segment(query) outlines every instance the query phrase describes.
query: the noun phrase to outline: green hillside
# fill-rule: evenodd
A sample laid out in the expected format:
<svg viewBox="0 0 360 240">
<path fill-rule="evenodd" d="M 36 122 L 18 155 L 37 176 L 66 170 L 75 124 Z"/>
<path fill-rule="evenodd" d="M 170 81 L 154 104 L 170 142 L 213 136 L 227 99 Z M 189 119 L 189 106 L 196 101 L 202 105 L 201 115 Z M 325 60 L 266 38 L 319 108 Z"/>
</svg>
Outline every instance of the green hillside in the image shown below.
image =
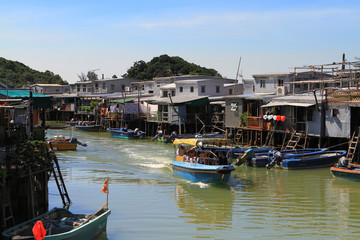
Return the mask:
<svg viewBox="0 0 360 240">
<path fill-rule="evenodd" d="M 19 88 L 28 86 L 32 84 L 39 83 L 61 84 L 64 85 L 68 83 L 62 79 L 59 75 L 52 72 L 48 70 L 44 72 L 40 72 L 30 68 L 22 63 L 15 61 L 8 60 L 4 58 L 0 57 L 0 82 L 6 84 L 12 88 Z"/>
<path fill-rule="evenodd" d="M 126 74 L 122 75 L 122 77 L 127 78 L 140 80 L 144 81 L 151 80 L 155 77 L 165 77 L 191 74 L 192 75 L 198 75 L 217 76 L 222 77 L 216 70 L 212 69 L 208 69 L 200 66 L 193 63 L 188 62 L 179 57 L 171 57 L 167 55 L 162 55 L 158 57 L 154 57 L 151 61 L 147 62 L 141 60 L 134 63 L 134 65 L 128 70 Z"/>
</svg>

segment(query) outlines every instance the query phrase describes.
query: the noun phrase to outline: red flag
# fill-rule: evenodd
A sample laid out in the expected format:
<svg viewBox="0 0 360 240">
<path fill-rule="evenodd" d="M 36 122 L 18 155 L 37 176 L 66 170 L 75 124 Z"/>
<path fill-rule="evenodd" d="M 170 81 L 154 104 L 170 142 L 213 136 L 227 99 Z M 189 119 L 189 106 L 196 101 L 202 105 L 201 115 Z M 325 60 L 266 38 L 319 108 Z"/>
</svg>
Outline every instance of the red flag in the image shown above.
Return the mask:
<svg viewBox="0 0 360 240">
<path fill-rule="evenodd" d="M 104 181 L 104 185 L 102 189 L 100 190 L 103 192 L 107 194 L 108 194 L 108 178 Z"/>
<path fill-rule="evenodd" d="M 37 221 L 32 230 L 33 232 L 33 234 L 36 240 L 40 240 L 44 239 L 45 235 L 46 235 L 46 231 L 43 225 L 42 221 Z"/>
</svg>

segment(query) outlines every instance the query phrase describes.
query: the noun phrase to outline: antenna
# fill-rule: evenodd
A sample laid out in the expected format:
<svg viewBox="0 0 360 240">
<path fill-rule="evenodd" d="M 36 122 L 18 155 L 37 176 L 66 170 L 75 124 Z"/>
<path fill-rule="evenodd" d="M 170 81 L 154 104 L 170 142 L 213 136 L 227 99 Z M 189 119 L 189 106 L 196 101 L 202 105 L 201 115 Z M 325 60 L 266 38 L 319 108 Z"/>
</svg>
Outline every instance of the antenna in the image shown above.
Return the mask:
<svg viewBox="0 0 360 240">
<path fill-rule="evenodd" d="M 233 95 L 235 95 L 236 84 L 238 83 L 238 79 L 240 66 L 242 57 L 240 55 L 240 57 L 237 70 L 236 77 L 233 90 Z M 242 77 L 242 74 L 241 75 Z"/>
</svg>

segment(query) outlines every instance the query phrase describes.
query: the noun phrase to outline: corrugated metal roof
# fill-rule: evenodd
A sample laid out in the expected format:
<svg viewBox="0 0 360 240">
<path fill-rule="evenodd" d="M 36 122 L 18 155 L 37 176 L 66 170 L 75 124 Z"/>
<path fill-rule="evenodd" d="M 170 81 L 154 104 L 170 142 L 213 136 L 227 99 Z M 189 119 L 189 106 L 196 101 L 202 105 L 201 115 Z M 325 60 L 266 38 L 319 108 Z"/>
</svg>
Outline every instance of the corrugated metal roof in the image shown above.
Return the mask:
<svg viewBox="0 0 360 240">
<path fill-rule="evenodd" d="M 0 90 L 0 94 L 6 96 L 10 97 L 11 98 L 29 98 L 30 96 L 30 92 L 25 90 Z M 36 93 L 32 93 L 32 96 L 35 97 L 50 97 L 50 96 L 42 94 Z"/>
<path fill-rule="evenodd" d="M 290 106 L 305 107 L 309 107 L 313 105 L 315 105 L 315 103 L 308 103 L 292 102 L 270 102 L 270 103 L 260 106 L 263 107 L 269 107 L 286 106 Z"/>
</svg>

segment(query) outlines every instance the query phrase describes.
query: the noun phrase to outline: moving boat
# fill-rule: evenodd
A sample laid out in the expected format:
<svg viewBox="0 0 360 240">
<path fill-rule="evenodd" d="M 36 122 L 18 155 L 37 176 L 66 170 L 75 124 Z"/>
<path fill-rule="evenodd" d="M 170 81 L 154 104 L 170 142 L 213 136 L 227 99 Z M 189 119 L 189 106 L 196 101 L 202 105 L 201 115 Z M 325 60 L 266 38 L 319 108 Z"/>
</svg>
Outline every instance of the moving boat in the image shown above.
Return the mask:
<svg viewBox="0 0 360 240">
<path fill-rule="evenodd" d="M 108 128 L 108 130 L 110 133 L 112 137 L 120 138 L 125 139 L 141 139 L 145 138 L 146 134 L 146 133 L 141 131 L 137 128 L 134 130 L 129 129 L 125 128 Z"/>
<path fill-rule="evenodd" d="M 346 151 L 336 150 L 338 151 L 320 150 L 321 151 L 305 152 L 301 154 L 297 153 L 283 153 L 279 151 L 273 151 L 269 152 L 270 163 L 266 165 L 267 168 L 271 168 L 275 166 L 290 170 L 293 169 L 317 168 L 322 167 L 329 167 L 333 165 L 338 162 L 340 158 L 346 155 Z"/>
<path fill-rule="evenodd" d="M 193 138 L 191 139 L 175 139 L 173 143 L 176 147 L 176 159 L 171 164 L 173 171 L 173 173 L 193 182 L 203 182 L 207 183 L 216 182 L 227 182 L 230 178 L 231 172 L 235 170 L 234 166 L 230 162 L 226 156 L 229 150 L 228 148 L 224 148 L 224 146 L 231 145 L 231 141 L 227 139 L 207 138 Z"/>
<path fill-rule="evenodd" d="M 2 234 L 5 239 L 34 239 L 34 235 L 39 231 L 46 234 L 44 239 L 49 240 L 72 240 L 95 239 L 103 232 L 106 231 L 107 219 L 111 212 L 110 210 L 106 208 L 106 203 L 100 209 L 93 214 L 89 215 L 81 214 L 72 214 L 69 210 L 62 208 L 55 208 L 39 216 L 12 227 L 4 231 Z M 38 229 L 38 221 L 42 221 Z"/>
<path fill-rule="evenodd" d="M 74 137 L 70 139 L 71 138 L 65 138 L 64 136 L 60 135 L 55 135 L 54 138 L 46 140 L 46 143 L 48 147 L 56 148 L 58 150 L 76 150 L 78 144 L 85 147 L 88 145 L 86 144 L 84 144 L 77 140 L 78 139 Z"/>
<path fill-rule="evenodd" d="M 78 130 L 94 132 L 99 132 L 101 128 L 101 125 L 98 125 L 94 123 L 96 122 L 85 121 L 81 122 L 80 120 L 76 126 L 75 124 L 76 129 Z"/>
</svg>

